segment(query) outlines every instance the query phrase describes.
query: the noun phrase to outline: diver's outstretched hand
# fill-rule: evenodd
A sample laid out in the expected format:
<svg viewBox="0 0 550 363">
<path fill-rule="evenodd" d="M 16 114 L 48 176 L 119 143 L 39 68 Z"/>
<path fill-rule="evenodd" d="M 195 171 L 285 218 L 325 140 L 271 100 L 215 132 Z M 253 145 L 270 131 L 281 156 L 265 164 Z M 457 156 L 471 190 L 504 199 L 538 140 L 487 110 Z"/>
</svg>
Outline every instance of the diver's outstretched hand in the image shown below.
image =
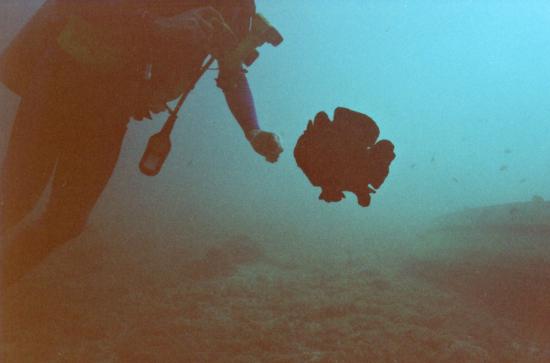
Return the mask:
<svg viewBox="0 0 550 363">
<path fill-rule="evenodd" d="M 266 161 L 273 163 L 277 161 L 279 156 L 283 151 L 283 149 L 281 145 L 279 136 L 277 134 L 265 131 L 258 129 L 255 129 L 248 131 L 246 136 L 254 150 L 259 154 L 265 157 Z"/>
</svg>

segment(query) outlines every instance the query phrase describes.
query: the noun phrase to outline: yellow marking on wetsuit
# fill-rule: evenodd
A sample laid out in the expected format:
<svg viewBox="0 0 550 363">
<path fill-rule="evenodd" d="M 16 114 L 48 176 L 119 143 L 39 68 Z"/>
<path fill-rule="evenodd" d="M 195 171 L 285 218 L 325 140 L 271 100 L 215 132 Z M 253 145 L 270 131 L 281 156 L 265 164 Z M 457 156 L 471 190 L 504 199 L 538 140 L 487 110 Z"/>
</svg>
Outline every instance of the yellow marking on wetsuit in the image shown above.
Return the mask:
<svg viewBox="0 0 550 363">
<path fill-rule="evenodd" d="M 81 18 L 76 16 L 70 16 L 66 25 L 57 38 L 57 42 L 62 49 L 80 63 L 90 67 L 95 71 L 106 72 L 114 72 L 119 70 L 123 67 L 127 55 L 125 51 L 119 47 L 108 44 L 109 35 L 107 31 L 103 31 Z"/>
</svg>

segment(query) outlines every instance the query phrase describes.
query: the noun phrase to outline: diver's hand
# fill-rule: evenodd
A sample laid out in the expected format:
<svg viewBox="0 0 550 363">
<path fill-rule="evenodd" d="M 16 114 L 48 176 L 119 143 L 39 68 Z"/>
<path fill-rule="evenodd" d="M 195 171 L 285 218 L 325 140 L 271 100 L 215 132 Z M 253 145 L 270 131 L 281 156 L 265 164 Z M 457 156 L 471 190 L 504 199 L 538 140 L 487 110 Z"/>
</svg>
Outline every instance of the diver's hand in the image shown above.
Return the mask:
<svg viewBox="0 0 550 363">
<path fill-rule="evenodd" d="M 154 24 L 163 38 L 177 45 L 184 39 L 193 39 L 194 43 L 202 46 L 206 48 L 210 47 L 213 43 L 219 28 L 227 26 L 221 14 L 211 6 L 207 6 L 187 11 L 171 17 L 159 17 L 154 20 Z"/>
<path fill-rule="evenodd" d="M 260 155 L 264 156 L 267 161 L 273 163 L 277 161 L 280 154 L 282 153 L 283 149 L 280 143 L 279 137 L 274 133 L 263 131 L 259 129 L 253 129 L 248 131 L 246 135 L 254 150 Z"/>
<path fill-rule="evenodd" d="M 222 28 L 228 27 L 222 15 L 216 10 L 210 6 L 206 6 L 192 11 L 197 22 L 198 27 L 200 30 L 200 41 L 204 44 L 213 45 L 214 39 Z"/>
</svg>

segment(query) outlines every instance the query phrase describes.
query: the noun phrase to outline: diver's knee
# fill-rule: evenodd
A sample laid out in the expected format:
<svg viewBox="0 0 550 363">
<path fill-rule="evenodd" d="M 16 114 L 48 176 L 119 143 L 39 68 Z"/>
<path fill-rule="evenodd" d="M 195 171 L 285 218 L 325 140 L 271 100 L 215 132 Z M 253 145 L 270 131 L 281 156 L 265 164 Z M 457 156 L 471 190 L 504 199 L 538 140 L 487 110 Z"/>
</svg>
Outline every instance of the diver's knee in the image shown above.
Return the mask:
<svg viewBox="0 0 550 363">
<path fill-rule="evenodd" d="M 8 208 L 6 202 L 2 201 L 0 204 L 0 238 L 10 233 L 14 228 L 24 217 L 24 213 L 17 213 L 12 209 Z"/>
<path fill-rule="evenodd" d="M 59 220 L 47 218 L 43 218 L 38 222 L 41 226 L 44 233 L 48 236 L 50 240 L 54 241 L 58 241 L 61 243 L 73 239 L 77 237 L 84 231 L 86 223 L 85 221 L 75 221 Z"/>
<path fill-rule="evenodd" d="M 84 230 L 87 224 L 89 213 L 76 213 L 73 211 L 61 211 L 58 209 L 52 208 L 48 208 L 43 214 L 39 221 L 48 234 L 54 237 L 62 238 L 66 240 L 74 238 L 80 235 Z"/>
</svg>

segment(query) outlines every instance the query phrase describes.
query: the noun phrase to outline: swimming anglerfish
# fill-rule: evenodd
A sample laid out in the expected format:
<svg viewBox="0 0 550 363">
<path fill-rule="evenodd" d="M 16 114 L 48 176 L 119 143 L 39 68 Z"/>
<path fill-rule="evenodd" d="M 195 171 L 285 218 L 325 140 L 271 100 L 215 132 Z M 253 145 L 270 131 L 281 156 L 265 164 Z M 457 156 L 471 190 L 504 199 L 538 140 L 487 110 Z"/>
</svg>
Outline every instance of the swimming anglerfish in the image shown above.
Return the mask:
<svg viewBox="0 0 550 363">
<path fill-rule="evenodd" d="M 345 198 L 344 191 L 349 191 L 356 194 L 359 204 L 364 207 L 369 206 L 371 199 L 370 194 L 375 192 L 382 184 L 389 173 L 389 167 L 395 156 L 393 143 L 387 140 L 377 140 L 380 132 L 375 122 L 367 115 L 345 108 L 339 107 L 335 109 L 332 122 L 325 112 L 318 112 L 313 121 L 310 120 L 305 131 L 298 140 L 294 150 L 294 155 L 297 163 L 312 184 L 322 188 L 319 199 L 329 202 L 336 202 Z"/>
</svg>

